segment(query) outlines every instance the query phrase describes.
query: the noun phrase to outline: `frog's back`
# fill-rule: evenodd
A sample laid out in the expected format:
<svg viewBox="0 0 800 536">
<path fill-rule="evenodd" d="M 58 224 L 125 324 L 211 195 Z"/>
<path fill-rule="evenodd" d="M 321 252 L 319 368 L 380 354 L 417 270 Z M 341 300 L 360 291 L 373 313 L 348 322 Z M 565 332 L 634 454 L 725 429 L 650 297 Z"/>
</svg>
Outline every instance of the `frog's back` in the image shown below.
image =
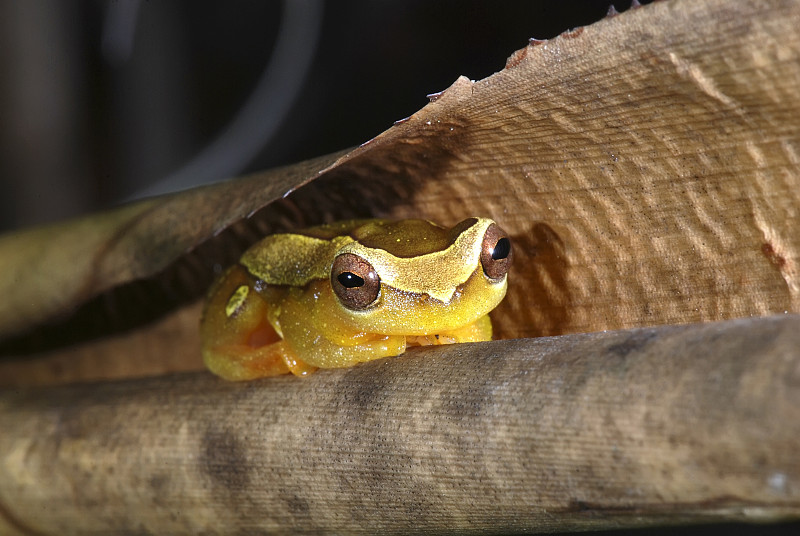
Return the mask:
<svg viewBox="0 0 800 536">
<path fill-rule="evenodd" d="M 419 219 L 397 221 L 377 219 L 344 221 L 312 227 L 291 233 L 281 233 L 268 236 L 250 248 L 241 258 L 241 264 L 255 277 L 270 285 L 284 285 L 302 287 L 314 280 L 327 279 L 330 275 L 331 264 L 338 250 L 350 243 L 355 241 L 369 248 L 382 249 L 399 258 L 408 258 L 446 249 L 460 232 L 460 228 L 446 229 L 428 221 Z"/>
</svg>

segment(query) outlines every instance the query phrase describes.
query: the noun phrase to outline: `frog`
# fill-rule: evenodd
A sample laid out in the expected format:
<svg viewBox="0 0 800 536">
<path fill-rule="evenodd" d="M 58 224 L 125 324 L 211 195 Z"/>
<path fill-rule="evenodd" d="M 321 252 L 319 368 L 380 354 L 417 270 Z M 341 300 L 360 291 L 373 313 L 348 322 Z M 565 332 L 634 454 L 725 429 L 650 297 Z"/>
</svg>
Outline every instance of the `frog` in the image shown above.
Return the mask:
<svg viewBox="0 0 800 536">
<path fill-rule="evenodd" d="M 490 218 L 470 217 L 449 228 L 421 219 L 391 220 L 387 219 L 347 220 L 267 236 L 247 249 L 211 286 L 201 318 L 200 330 L 203 360 L 208 369 L 225 380 L 240 381 L 287 374 L 304 377 L 319 369 L 350 367 L 360 363 L 403 354 L 409 347 L 485 341 L 492 339 L 492 325 L 488 314 L 505 298 L 513 252 L 509 236 Z"/>
</svg>

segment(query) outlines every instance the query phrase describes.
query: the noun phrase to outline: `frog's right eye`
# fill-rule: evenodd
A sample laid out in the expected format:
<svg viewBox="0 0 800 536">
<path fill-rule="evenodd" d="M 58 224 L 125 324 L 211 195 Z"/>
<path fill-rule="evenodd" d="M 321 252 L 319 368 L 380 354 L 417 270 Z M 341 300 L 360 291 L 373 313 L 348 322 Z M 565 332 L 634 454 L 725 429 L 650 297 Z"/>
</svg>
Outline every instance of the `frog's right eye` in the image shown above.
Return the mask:
<svg viewBox="0 0 800 536">
<path fill-rule="evenodd" d="M 493 223 L 487 229 L 483 239 L 481 255 L 481 264 L 487 277 L 494 281 L 499 281 L 507 274 L 513 258 L 513 252 L 510 240 L 507 234 L 497 224 Z"/>
<path fill-rule="evenodd" d="M 362 310 L 368 307 L 377 300 L 380 290 L 380 278 L 370 263 L 355 254 L 345 253 L 335 258 L 331 273 L 331 286 L 342 304 L 350 310 Z"/>
</svg>

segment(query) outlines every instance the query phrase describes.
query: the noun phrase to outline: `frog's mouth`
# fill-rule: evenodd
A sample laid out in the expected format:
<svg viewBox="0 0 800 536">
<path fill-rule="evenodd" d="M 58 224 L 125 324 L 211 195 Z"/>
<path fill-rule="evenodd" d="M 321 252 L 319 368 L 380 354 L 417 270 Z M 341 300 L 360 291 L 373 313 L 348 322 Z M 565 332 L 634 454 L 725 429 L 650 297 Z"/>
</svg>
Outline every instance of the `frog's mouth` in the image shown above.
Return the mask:
<svg viewBox="0 0 800 536">
<path fill-rule="evenodd" d="M 498 303 L 504 297 L 507 281 L 507 275 L 501 279 L 496 281 L 488 279 L 484 274 L 482 268 L 478 267 L 464 282 L 453 287 L 452 291 L 446 299 L 441 299 L 436 295 L 429 293 L 422 293 L 419 305 L 433 307 L 456 307 L 464 300 L 473 300 L 473 304 L 479 302 L 492 302 L 495 301 L 489 298 L 499 295 Z M 494 303 L 486 312 L 494 308 L 498 304 Z"/>
<path fill-rule="evenodd" d="M 507 286 L 506 280 L 494 281 L 488 280 L 479 267 L 466 282 L 455 286 L 448 300 L 443 301 L 425 293 L 419 294 L 383 287 L 375 307 L 354 314 L 363 318 L 362 327 L 367 330 L 390 334 L 417 335 L 425 335 L 443 330 L 451 330 L 467 325 L 486 315 L 500 303 L 505 295 Z"/>
</svg>

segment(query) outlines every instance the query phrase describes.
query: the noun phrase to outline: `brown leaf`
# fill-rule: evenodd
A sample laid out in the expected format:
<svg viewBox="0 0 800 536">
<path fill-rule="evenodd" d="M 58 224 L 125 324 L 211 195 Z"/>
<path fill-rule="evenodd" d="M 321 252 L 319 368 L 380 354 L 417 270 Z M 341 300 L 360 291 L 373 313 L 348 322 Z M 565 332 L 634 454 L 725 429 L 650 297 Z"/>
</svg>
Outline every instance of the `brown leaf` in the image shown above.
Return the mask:
<svg viewBox="0 0 800 536">
<path fill-rule="evenodd" d="M 800 175 L 800 3 L 785 1 L 743 2 L 674 0 L 650 5 L 523 49 L 511 57 L 505 70 L 477 83 L 461 78 L 423 110 L 349 154 L 128 207 L 75 222 L 0 238 L 0 336 L 14 343 L 57 340 L 78 326 L 130 308 L 150 320 L 201 293 L 204 281 L 262 232 L 349 216 L 427 217 L 448 225 L 470 214 L 490 215 L 515 237 L 516 257 L 509 298 L 494 315 L 501 334 L 517 337 L 798 311 L 798 182 Z M 798 519 L 798 315 L 709 324 L 417 349 L 402 357 L 317 373 L 304 381 L 289 376 L 235 385 L 205 373 L 34 390 L 0 389 L 0 533 L 152 532 L 534 532 L 713 521 Z M 7 360 L 0 364 L 0 382 L 36 383 L 163 372 L 200 366 L 196 330 L 199 302 L 140 329 L 37 355 L 38 371 Z"/>
<path fill-rule="evenodd" d="M 800 14 L 797 2 L 673 1 L 655 3 L 530 46 L 513 54 L 504 70 L 476 83 L 462 77 L 419 112 L 341 158 L 322 159 L 264 175 L 152 201 L 64 225 L 4 238 L 0 245 L 5 300 L 0 306 L 0 333 L 6 337 L 66 315 L 92 299 L 100 312 L 119 293 L 115 308 L 136 300 L 118 289 L 144 288 L 144 303 L 160 304 L 147 320 L 202 294 L 216 264 L 230 261 L 257 236 L 251 233 L 353 216 L 424 217 L 449 225 L 471 214 L 495 218 L 513 237 L 516 255 L 508 298 L 493 315 L 501 337 L 527 337 L 664 324 L 673 324 L 800 311 L 800 275 L 798 271 L 800 184 L 800 37 L 795 26 Z M 58 323 L 50 332 L 34 332 L 26 342 L 58 340 L 54 333 L 77 332 Z M 195 332 L 184 334 L 187 348 L 196 343 Z M 281 194 L 317 177 L 282 200 Z M 231 234 L 212 237 L 228 225 Z M 255 216 L 232 225 L 264 205 Z"/>
<path fill-rule="evenodd" d="M 796 454 L 800 427 L 800 315 L 738 320 L 723 323 L 419 348 L 400 358 L 375 361 L 347 369 L 320 371 L 305 380 L 287 376 L 242 383 L 225 382 L 207 373 L 31 390 L 0 390 L 0 482 L 0 533 L 6 519 L 24 534 L 145 533 L 149 534 L 324 533 L 346 534 L 471 533 L 530 533 L 729 521 L 772 521 L 800 517 L 800 457 Z"/>
<path fill-rule="evenodd" d="M 0 292 L 5 298 L 0 304 L 0 339 L 70 315 L 76 309 L 105 293 L 113 297 L 113 291 L 140 281 L 155 280 L 163 287 L 177 279 L 190 288 L 186 293 L 177 292 L 180 298 L 195 298 L 200 294 L 187 273 L 186 266 L 197 261 L 197 249 L 208 248 L 201 256 L 201 284 L 207 285 L 214 274 L 214 264 L 232 262 L 245 246 L 258 237 L 252 237 L 239 244 L 223 231 L 267 204 L 279 199 L 337 159 L 338 155 L 333 155 L 227 182 L 136 203 L 107 212 L 56 225 L 42 227 L 0 237 Z M 99 310 L 91 317 L 94 321 L 108 311 Z M 243 233 L 241 226 L 235 231 Z"/>
</svg>

